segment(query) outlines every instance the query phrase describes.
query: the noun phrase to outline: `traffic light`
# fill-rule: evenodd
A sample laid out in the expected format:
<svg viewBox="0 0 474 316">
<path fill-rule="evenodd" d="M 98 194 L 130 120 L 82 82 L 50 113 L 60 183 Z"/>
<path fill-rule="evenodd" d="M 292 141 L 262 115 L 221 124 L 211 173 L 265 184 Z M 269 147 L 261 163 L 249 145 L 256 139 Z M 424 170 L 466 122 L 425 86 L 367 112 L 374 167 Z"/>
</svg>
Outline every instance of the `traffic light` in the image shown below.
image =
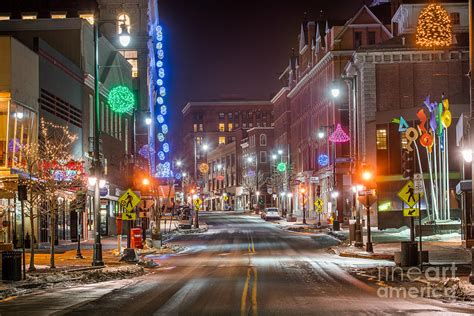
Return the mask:
<svg viewBox="0 0 474 316">
<path fill-rule="evenodd" d="M 404 150 L 402 153 L 402 166 L 403 178 L 407 179 L 408 178 L 413 178 L 414 174 L 414 160 L 413 151 L 409 152 L 411 151 Z"/>
</svg>

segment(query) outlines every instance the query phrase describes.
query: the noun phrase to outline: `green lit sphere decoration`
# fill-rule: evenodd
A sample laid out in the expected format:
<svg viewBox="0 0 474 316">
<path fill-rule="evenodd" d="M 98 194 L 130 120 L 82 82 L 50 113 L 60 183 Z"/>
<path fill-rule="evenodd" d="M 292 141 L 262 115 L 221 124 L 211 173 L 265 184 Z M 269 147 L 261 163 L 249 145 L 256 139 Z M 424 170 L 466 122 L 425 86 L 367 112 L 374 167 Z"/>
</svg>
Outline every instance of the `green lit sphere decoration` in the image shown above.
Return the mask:
<svg viewBox="0 0 474 316">
<path fill-rule="evenodd" d="M 127 113 L 131 111 L 135 108 L 135 97 L 132 91 L 128 87 L 124 86 L 117 86 L 112 88 L 108 96 L 108 103 L 112 111 L 120 114 Z"/>
<path fill-rule="evenodd" d="M 282 162 L 280 162 L 277 166 L 277 170 L 280 172 L 285 172 L 286 170 L 286 164 Z"/>
</svg>

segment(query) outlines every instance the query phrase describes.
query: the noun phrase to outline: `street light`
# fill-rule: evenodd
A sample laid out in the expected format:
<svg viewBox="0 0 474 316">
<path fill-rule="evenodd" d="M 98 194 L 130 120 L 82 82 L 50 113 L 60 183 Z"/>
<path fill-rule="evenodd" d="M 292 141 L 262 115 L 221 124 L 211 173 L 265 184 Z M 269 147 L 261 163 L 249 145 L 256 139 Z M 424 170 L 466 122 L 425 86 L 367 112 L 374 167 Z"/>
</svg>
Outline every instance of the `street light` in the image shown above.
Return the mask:
<svg viewBox="0 0 474 316">
<path fill-rule="evenodd" d="M 131 40 L 131 37 L 128 31 L 128 28 L 124 21 L 120 26 L 121 30 L 120 34 L 119 35 L 119 39 L 120 43 L 123 47 L 127 47 L 129 44 Z"/>
<path fill-rule="evenodd" d="M 271 158 L 273 159 L 271 160 L 276 160 L 277 159 L 277 155 L 276 154 L 272 154 Z"/>
<path fill-rule="evenodd" d="M 203 144 L 202 149 L 203 151 L 207 151 L 209 149 L 209 145 L 207 144 Z"/>
<path fill-rule="evenodd" d="M 180 167 L 182 166 L 182 161 L 178 160 L 176 163 L 177 166 Z M 183 175 L 184 177 L 184 174 Z"/>
<path fill-rule="evenodd" d="M 93 247 L 93 255 L 92 266 L 103 266 L 101 238 L 100 233 L 100 227 L 101 216 L 99 211 L 100 209 L 100 181 L 96 181 L 102 176 L 102 167 L 100 159 L 100 136 L 101 132 L 100 119 L 100 102 L 99 79 L 99 25 L 106 23 L 116 23 L 116 21 L 99 21 L 99 17 L 95 15 L 93 24 L 94 44 L 94 109 L 95 107 L 94 123 L 93 162 L 91 170 L 95 181 L 91 181 L 90 183 L 94 182 L 94 206 L 95 218 L 94 223 L 95 235 Z M 122 23 L 119 40 L 122 46 L 127 46 L 130 42 L 130 34 L 129 34 L 125 23 Z"/>
<path fill-rule="evenodd" d="M 325 136 L 325 132 L 323 130 L 319 130 L 317 135 L 319 139 L 323 139 Z"/>
<path fill-rule="evenodd" d="M 278 155 L 282 155 L 283 154 L 283 150 L 281 149 L 278 150 Z"/>
<path fill-rule="evenodd" d="M 333 197 L 331 198 L 337 199 L 339 196 L 339 192 L 337 191 L 333 191 L 331 195 Z"/>
<path fill-rule="evenodd" d="M 142 181 L 142 184 L 146 186 L 148 186 L 150 184 L 150 180 L 148 178 L 144 178 Z"/>
<path fill-rule="evenodd" d="M 465 149 L 461 151 L 463 158 L 465 162 L 470 163 L 473 161 L 473 153 L 472 149 Z"/>
<path fill-rule="evenodd" d="M 302 196 L 302 204 L 303 210 L 302 208 L 303 218 L 303 224 L 306 224 L 306 218 L 305 201 L 305 194 L 306 190 L 303 186 L 303 188 L 300 188 L 300 192 Z"/>
<path fill-rule="evenodd" d="M 149 117 L 145 118 L 145 124 L 147 125 L 151 125 L 152 121 L 153 120 Z"/>
</svg>

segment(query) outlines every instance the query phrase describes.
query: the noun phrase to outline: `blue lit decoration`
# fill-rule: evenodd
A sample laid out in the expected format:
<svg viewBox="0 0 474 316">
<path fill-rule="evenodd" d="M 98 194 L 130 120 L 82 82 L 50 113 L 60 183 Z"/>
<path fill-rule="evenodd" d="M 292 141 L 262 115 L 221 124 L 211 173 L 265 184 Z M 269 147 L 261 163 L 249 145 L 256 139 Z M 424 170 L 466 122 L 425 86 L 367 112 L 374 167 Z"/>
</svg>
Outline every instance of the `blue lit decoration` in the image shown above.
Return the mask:
<svg viewBox="0 0 474 316">
<path fill-rule="evenodd" d="M 166 73 L 164 59 L 165 55 L 164 51 L 163 34 L 163 28 L 156 24 L 151 26 L 150 30 L 151 44 L 149 45 L 151 62 L 150 73 L 151 80 L 150 93 L 151 100 L 154 100 L 154 104 L 151 105 L 156 119 L 153 124 L 153 129 L 155 132 L 155 139 L 151 138 L 150 141 L 155 149 L 156 155 L 151 161 L 152 170 L 157 171 L 153 176 L 160 178 L 167 178 L 174 177 L 169 160 L 170 160 L 170 146 L 168 140 L 169 129 L 167 123 L 167 105 L 168 101 L 165 84 Z"/>
<path fill-rule="evenodd" d="M 328 155 L 324 154 L 320 154 L 322 155 L 319 155 L 318 160 L 319 165 L 325 167 L 323 166 L 327 166 L 329 163 L 329 159 Z"/>
<path fill-rule="evenodd" d="M 180 180 L 182 178 L 182 174 L 180 172 L 176 172 L 175 174 L 175 178 L 178 180 Z"/>
</svg>

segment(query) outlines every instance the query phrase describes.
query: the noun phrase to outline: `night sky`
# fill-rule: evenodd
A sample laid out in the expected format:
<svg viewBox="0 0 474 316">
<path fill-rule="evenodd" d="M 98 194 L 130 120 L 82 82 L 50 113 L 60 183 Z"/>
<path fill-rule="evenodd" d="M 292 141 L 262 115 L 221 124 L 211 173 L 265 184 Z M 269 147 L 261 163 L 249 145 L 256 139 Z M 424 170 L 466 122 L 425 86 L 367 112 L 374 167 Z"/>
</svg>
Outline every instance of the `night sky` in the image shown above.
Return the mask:
<svg viewBox="0 0 474 316">
<path fill-rule="evenodd" d="M 277 79 L 279 75 L 288 64 L 288 59 L 292 47 L 297 48 L 297 37 L 306 11 L 309 22 L 319 17 L 322 9 L 324 18 L 341 20 L 349 18 L 364 2 L 359 0 L 286 0 L 158 0 L 160 20 L 164 30 L 168 85 L 168 93 L 174 122 L 179 118 L 181 110 L 188 101 L 198 101 L 230 99 L 252 99 L 269 100 L 281 87 Z"/>
</svg>

